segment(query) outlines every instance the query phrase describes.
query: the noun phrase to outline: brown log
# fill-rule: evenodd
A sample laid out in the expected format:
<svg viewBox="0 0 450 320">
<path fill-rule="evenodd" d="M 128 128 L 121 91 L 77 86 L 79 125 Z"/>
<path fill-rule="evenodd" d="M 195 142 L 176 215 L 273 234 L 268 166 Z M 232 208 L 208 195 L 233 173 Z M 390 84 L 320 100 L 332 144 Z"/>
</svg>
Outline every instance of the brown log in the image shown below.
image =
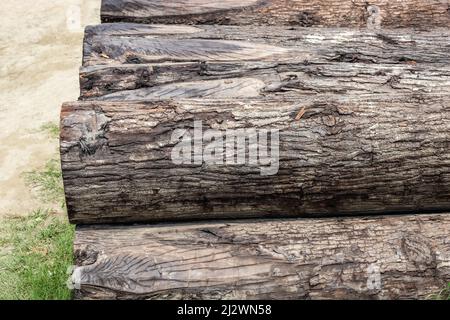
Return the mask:
<svg viewBox="0 0 450 320">
<path fill-rule="evenodd" d="M 408 93 L 444 92 L 450 90 L 450 69 L 447 63 L 450 59 L 450 33 L 447 29 L 430 32 L 415 32 L 411 30 L 374 32 L 343 29 L 304 29 L 293 30 L 285 27 L 167 26 L 154 26 L 130 24 L 113 24 L 87 28 L 85 37 L 84 64 L 80 76 L 81 99 L 114 100 L 141 100 L 159 98 L 188 98 L 207 97 L 214 98 L 291 96 L 296 97 L 319 94 Z"/>
<path fill-rule="evenodd" d="M 419 299 L 440 291 L 450 279 L 450 215 L 446 214 L 425 215 L 390 216 L 369 218 L 319 219 L 226 222 L 151 226 L 90 226 L 77 228 L 74 247 L 77 266 L 72 276 L 78 299 Z"/>
<path fill-rule="evenodd" d="M 374 214 L 388 212 L 418 212 L 450 209 L 450 97 L 446 95 L 363 95 L 356 97 L 321 96 L 301 99 L 197 100 L 130 102 L 81 102 L 64 104 L 61 117 L 61 155 L 68 210 L 71 221 L 75 223 L 97 223 L 209 219 L 218 218 L 320 216 L 355 214 Z M 173 161 L 172 153 L 180 138 L 171 136 L 180 128 L 192 133 L 195 120 L 202 120 L 204 131 L 210 128 L 220 130 L 220 136 L 225 135 L 224 129 L 242 129 L 247 138 L 245 149 L 246 163 L 230 165 L 231 154 L 216 150 L 217 159 L 225 160 L 223 164 L 212 164 L 200 156 L 182 164 Z M 262 164 L 249 162 L 252 130 L 279 129 L 279 171 L 275 174 L 262 172 L 269 167 L 276 168 L 276 162 Z M 184 137 L 183 142 L 199 144 L 200 139 Z M 204 139 L 203 147 L 210 144 Z M 230 148 L 233 153 L 237 147 Z"/>
<path fill-rule="evenodd" d="M 314 26 L 345 27 L 367 27 L 371 28 L 392 27 L 430 27 L 443 26 L 447 27 L 450 23 L 449 6 L 448 1 L 436 0 L 285 0 L 230 0 L 222 1 L 200 0 L 103 0 L 101 11 L 102 22 L 142 22 L 149 23 L 192 24 L 271 25 L 288 25 L 309 27 Z"/>
</svg>

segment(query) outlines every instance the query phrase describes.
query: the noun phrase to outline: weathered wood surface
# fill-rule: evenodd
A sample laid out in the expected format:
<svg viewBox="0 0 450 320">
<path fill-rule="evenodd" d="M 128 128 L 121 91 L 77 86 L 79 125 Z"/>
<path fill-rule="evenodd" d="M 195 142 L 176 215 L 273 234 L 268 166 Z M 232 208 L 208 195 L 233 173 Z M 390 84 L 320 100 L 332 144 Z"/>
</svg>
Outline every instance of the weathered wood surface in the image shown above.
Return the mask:
<svg viewBox="0 0 450 320">
<path fill-rule="evenodd" d="M 294 0 L 230 0 L 222 1 L 200 0 L 103 0 L 101 11 L 102 22 L 134 22 L 157 23 L 195 24 L 270 25 L 288 25 L 309 27 L 313 26 L 346 27 L 366 27 L 371 28 L 394 27 L 427 27 L 446 26 L 450 25 L 449 2 L 445 0 Z"/>
<path fill-rule="evenodd" d="M 75 298 L 82 299 L 410 299 L 425 298 L 443 288 L 450 279 L 450 215 L 446 214 L 426 215 L 390 216 L 372 218 L 316 219 L 228 222 L 150 226 L 98 226 L 78 227 L 74 246 L 76 265 L 72 280 L 77 288 Z"/>
<path fill-rule="evenodd" d="M 306 29 L 292 30 L 280 27 L 250 28 L 246 27 L 180 26 L 155 26 L 128 24 L 113 24 L 87 28 L 84 51 L 84 66 L 80 74 L 81 99 L 116 100 L 138 100 L 158 98 L 188 98 L 207 97 L 214 98 L 291 96 L 296 97 L 321 93 L 348 94 L 376 93 L 443 92 L 450 90 L 450 69 L 447 64 L 450 59 L 450 33 L 447 29 L 430 32 L 400 32 L 396 31 L 374 32 L 351 30 Z"/>
<path fill-rule="evenodd" d="M 376 31 L 340 28 L 327 29 L 319 28 L 270 27 L 240 26 L 183 26 L 124 24 L 104 24 L 86 28 L 83 66 L 103 65 L 175 62 L 190 62 L 194 61 L 219 62 L 234 60 L 263 62 L 268 61 L 276 62 L 291 61 L 296 58 L 303 62 L 321 62 L 408 63 L 447 63 L 449 58 L 450 32 L 446 27 L 429 31 L 416 31 L 409 29 Z"/>
<path fill-rule="evenodd" d="M 301 99 L 195 100 L 140 102 L 81 102 L 64 104 L 61 117 L 61 158 L 69 216 L 73 223 L 97 223 L 182 220 L 224 218 L 299 216 L 330 216 L 338 214 L 372 214 L 388 212 L 416 212 L 434 210 L 450 210 L 450 97 L 446 95 L 364 95 L 356 97 L 327 96 Z M 262 169 L 277 165 L 275 161 L 262 164 L 249 164 L 249 148 L 245 147 L 246 163 L 230 165 L 228 152 L 216 151 L 217 159 L 227 160 L 223 165 L 202 162 L 202 155 L 192 163 L 174 164 L 171 155 L 180 139 L 172 140 L 175 130 L 193 131 L 194 120 L 202 120 L 204 131 L 210 128 L 221 130 L 220 136 L 224 135 L 224 129 L 249 129 L 247 139 L 251 146 L 252 129 L 279 129 L 279 171 L 274 175 L 262 175 Z M 198 143 L 199 139 L 184 137 L 183 143 Z M 202 146 L 210 145 L 206 138 Z"/>
<path fill-rule="evenodd" d="M 182 63 L 147 64 L 112 66 L 97 66 L 82 68 L 80 74 L 81 100 L 94 100 L 111 101 L 208 97 L 212 98 L 275 97 L 279 96 L 296 97 L 321 94 L 356 94 L 379 93 L 393 94 L 404 93 L 431 93 L 450 92 L 450 68 L 446 65 L 421 64 L 417 65 L 400 64 L 396 65 L 382 64 L 344 63 L 306 64 L 293 62 L 285 64 L 270 63 L 241 63 L 190 62 Z"/>
</svg>

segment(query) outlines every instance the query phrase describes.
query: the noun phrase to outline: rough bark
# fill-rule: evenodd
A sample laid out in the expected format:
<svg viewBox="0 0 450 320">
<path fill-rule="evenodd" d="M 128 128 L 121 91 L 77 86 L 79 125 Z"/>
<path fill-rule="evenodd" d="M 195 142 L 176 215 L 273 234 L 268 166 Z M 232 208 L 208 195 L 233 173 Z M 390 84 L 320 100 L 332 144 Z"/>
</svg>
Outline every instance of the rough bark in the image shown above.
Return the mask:
<svg viewBox="0 0 450 320">
<path fill-rule="evenodd" d="M 448 29 L 436 29 L 432 31 L 415 31 L 411 29 L 377 31 L 335 28 L 331 29 L 315 28 L 226 26 L 186 26 L 123 24 L 105 24 L 86 28 L 83 66 L 173 62 L 196 62 L 201 61 L 212 62 L 237 61 L 278 62 L 291 61 L 295 58 L 304 62 L 331 62 L 394 63 L 447 63 L 449 58 L 450 33 Z"/>
<path fill-rule="evenodd" d="M 163 226 L 100 226 L 77 227 L 75 246 L 76 267 L 72 279 L 77 286 L 76 298 L 81 299 L 408 299 L 425 298 L 443 288 L 450 279 L 450 215 L 446 214 L 427 215 L 388 216 L 371 218 L 319 219 L 229 222 L 167 225 Z"/>
<path fill-rule="evenodd" d="M 177 0 L 173 1 L 157 0 L 103 0 L 101 11 L 102 22 L 129 22 L 193 24 L 272 25 L 316 26 L 343 27 L 367 27 L 371 28 L 392 27 L 426 27 L 446 26 L 450 25 L 449 2 L 440 0 L 286 0 L 232 0 L 222 1 L 200 0 Z"/>
<path fill-rule="evenodd" d="M 450 70 L 447 64 L 450 58 L 450 32 L 442 30 L 431 32 L 400 32 L 396 31 L 374 32 L 347 30 L 302 29 L 292 30 L 276 27 L 264 28 L 193 26 L 176 26 L 173 30 L 170 26 L 122 25 L 113 24 L 88 28 L 86 32 L 83 68 L 80 75 L 81 99 L 116 100 L 138 100 L 158 98 L 188 98 L 207 97 L 214 98 L 291 96 L 296 97 L 321 93 L 341 94 L 431 92 L 442 92 L 450 89 Z"/>
<path fill-rule="evenodd" d="M 450 68 L 446 65 L 435 65 L 431 64 L 409 65 L 404 63 L 396 64 L 332 63 L 306 64 L 294 60 L 288 63 L 254 62 L 199 62 L 102 66 L 93 66 L 80 69 L 81 100 L 94 100 L 111 101 L 208 97 L 213 98 L 274 97 L 278 96 L 297 97 L 320 94 L 327 94 L 406 93 L 431 93 L 450 92 Z"/>
<path fill-rule="evenodd" d="M 450 210 L 450 97 L 446 95 L 365 95 L 357 97 L 328 96 L 302 99 L 198 100 L 131 102 L 82 102 L 65 104 L 62 111 L 61 128 L 61 158 L 69 215 L 73 223 L 94 223 L 185 220 L 223 218 L 307 216 L 327 216 L 348 214 Z M 279 129 L 279 171 L 274 175 L 261 175 L 264 169 L 277 162 L 262 164 L 249 162 L 249 145 L 256 146 L 251 141 L 252 131 L 239 131 L 247 136 L 245 165 L 229 164 L 231 156 L 220 149 L 216 153 L 217 159 L 226 159 L 223 165 L 202 162 L 202 155 L 192 163 L 174 164 L 171 154 L 180 139 L 171 137 L 177 129 L 185 129 L 192 134 L 194 120 L 202 120 L 204 132 L 210 128 L 221 130 L 221 137 L 226 129 Z M 182 141 L 197 144 L 199 139 L 185 136 Z M 210 145 L 205 139 L 203 146 Z"/>
</svg>

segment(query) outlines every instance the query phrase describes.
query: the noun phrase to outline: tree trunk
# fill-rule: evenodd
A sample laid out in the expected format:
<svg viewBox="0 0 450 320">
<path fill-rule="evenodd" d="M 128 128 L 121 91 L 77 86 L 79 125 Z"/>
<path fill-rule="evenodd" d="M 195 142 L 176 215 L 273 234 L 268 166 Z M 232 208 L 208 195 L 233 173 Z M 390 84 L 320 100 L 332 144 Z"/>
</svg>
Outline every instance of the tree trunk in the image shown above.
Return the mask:
<svg viewBox="0 0 450 320">
<path fill-rule="evenodd" d="M 101 15 L 103 22 L 130 22 L 190 24 L 217 24 L 250 25 L 256 24 L 301 26 L 360 27 L 378 28 L 383 27 L 431 27 L 442 26 L 447 27 L 450 23 L 449 6 L 446 1 L 430 0 L 373 0 L 369 2 L 365 0 L 234 0 L 221 1 L 200 0 L 103 0 Z"/>
<path fill-rule="evenodd" d="M 61 124 L 61 158 L 69 215 L 73 223 L 93 223 L 159 221 L 224 218 L 318 216 L 450 210 L 450 96 L 444 95 L 364 95 L 357 97 L 327 96 L 301 99 L 195 100 L 140 102 L 88 102 L 68 103 L 63 106 Z M 201 121 L 204 135 L 200 134 L 194 120 Z M 262 130 L 279 130 L 279 144 L 276 133 Z"/>
<path fill-rule="evenodd" d="M 368 218 L 281 220 L 250 222 L 228 222 L 157 226 L 101 226 L 78 227 L 74 247 L 77 266 L 71 279 L 77 287 L 76 294 L 77 299 L 297 299 L 411 299 L 424 298 L 441 290 L 450 279 L 450 214 L 391 216 Z"/>
<path fill-rule="evenodd" d="M 432 32 L 394 31 L 375 32 L 350 30 L 308 29 L 291 30 L 293 28 L 279 27 L 169 26 L 119 25 L 113 24 L 88 28 L 86 32 L 84 55 L 84 67 L 80 75 L 81 99 L 114 100 L 139 100 L 159 98 L 190 98 L 207 97 L 214 98 L 291 96 L 296 97 L 320 93 L 329 94 L 340 94 L 432 92 L 439 93 L 450 89 L 450 69 L 447 64 L 450 58 L 450 32 L 442 30 Z"/>
</svg>

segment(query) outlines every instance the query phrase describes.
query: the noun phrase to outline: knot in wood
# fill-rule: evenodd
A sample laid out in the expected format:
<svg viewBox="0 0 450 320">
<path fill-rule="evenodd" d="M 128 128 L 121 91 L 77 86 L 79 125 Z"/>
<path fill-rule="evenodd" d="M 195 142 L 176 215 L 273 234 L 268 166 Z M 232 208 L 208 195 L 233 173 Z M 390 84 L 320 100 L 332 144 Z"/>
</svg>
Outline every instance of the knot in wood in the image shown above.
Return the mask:
<svg viewBox="0 0 450 320">
<path fill-rule="evenodd" d="M 436 266 L 436 261 L 435 254 L 432 249 L 432 246 L 429 244 L 427 239 L 419 235 L 411 233 L 406 233 L 403 237 L 401 241 L 401 248 L 403 253 L 407 259 L 420 269 L 432 268 Z"/>
<path fill-rule="evenodd" d="M 322 117 L 322 123 L 327 126 L 330 127 L 332 127 L 336 125 L 337 121 L 336 117 L 332 115 L 327 115 Z"/>
<path fill-rule="evenodd" d="M 98 256 L 98 250 L 97 250 L 93 247 L 89 245 L 82 245 L 76 250 L 74 252 L 75 263 L 79 266 L 84 266 L 91 265 L 95 263 L 96 263 Z"/>
</svg>

